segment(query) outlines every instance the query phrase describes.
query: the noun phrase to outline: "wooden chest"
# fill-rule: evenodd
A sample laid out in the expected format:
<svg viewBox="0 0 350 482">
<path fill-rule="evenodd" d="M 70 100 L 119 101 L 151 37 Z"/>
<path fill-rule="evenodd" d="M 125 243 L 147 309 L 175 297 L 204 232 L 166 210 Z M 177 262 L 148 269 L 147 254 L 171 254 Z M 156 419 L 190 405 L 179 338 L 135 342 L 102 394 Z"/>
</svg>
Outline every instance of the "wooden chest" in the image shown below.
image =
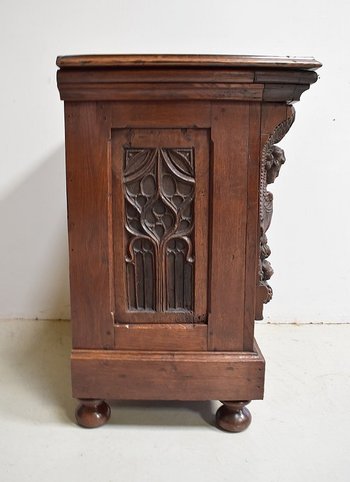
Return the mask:
<svg viewBox="0 0 350 482">
<path fill-rule="evenodd" d="M 271 299 L 272 291 L 268 281 L 272 273 L 266 235 L 272 216 L 272 196 L 266 186 L 275 180 L 285 159 L 283 151 L 277 146 L 294 121 L 294 109 L 291 104 L 317 79 L 315 71 L 321 64 L 311 58 L 296 58 L 233 56 L 122 55 L 58 57 L 58 87 L 65 104 L 66 154 L 72 329 L 73 338 L 72 365 L 73 396 L 81 400 L 76 413 L 78 424 L 87 427 L 98 427 L 109 418 L 110 408 L 106 400 L 220 400 L 224 402 L 217 413 L 217 426 L 229 431 L 241 431 L 249 425 L 251 417 L 246 405 L 251 399 L 263 399 L 264 379 L 264 360 L 254 339 L 254 320 L 262 318 L 262 305 Z"/>
</svg>

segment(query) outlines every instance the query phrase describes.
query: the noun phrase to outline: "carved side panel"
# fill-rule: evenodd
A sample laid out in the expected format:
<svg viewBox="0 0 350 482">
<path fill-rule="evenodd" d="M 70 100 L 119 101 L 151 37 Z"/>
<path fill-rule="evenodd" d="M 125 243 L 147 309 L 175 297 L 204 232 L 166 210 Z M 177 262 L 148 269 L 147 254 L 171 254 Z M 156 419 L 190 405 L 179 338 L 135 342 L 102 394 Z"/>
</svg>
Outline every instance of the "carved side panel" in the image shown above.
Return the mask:
<svg viewBox="0 0 350 482">
<path fill-rule="evenodd" d="M 123 186 L 125 201 L 125 227 L 127 234 L 126 250 L 125 254 L 126 272 L 127 299 L 129 310 L 142 310 L 162 312 L 171 311 L 193 311 L 193 280 L 194 262 L 192 233 L 194 225 L 193 204 L 195 189 L 194 155 L 193 148 L 136 148 L 124 147 Z"/>
<path fill-rule="evenodd" d="M 271 299 L 273 293 L 268 281 L 274 273 L 271 264 L 267 259 L 270 255 L 271 251 L 267 243 L 267 239 L 266 232 L 270 226 L 273 209 L 273 194 L 267 190 L 267 185 L 274 182 L 278 176 L 281 167 L 285 160 L 284 151 L 279 147 L 275 145 L 282 140 L 294 122 L 295 114 L 294 108 L 291 108 L 291 114 L 287 119 L 279 124 L 268 138 L 262 149 L 260 178 L 260 252 L 258 269 L 259 269 L 258 275 L 260 294 L 263 303 L 268 303 Z M 262 313 L 257 318 L 262 318 Z"/>
</svg>

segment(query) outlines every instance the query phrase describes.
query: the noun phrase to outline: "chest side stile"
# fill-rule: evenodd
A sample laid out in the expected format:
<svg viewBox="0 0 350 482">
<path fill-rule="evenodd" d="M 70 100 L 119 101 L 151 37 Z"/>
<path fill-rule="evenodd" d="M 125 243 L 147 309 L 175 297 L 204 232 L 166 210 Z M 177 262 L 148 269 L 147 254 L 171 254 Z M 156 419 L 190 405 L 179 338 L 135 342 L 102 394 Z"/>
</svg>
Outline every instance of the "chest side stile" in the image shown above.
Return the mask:
<svg viewBox="0 0 350 482">
<path fill-rule="evenodd" d="M 210 278 L 210 311 L 208 319 L 209 327 L 209 350 L 230 351 L 243 350 L 243 339 L 245 284 L 245 262 L 247 199 L 246 193 L 249 138 L 249 104 L 245 102 L 212 102 L 212 141 L 213 149 L 211 203 L 211 250 L 210 257 L 211 261 Z"/>
<path fill-rule="evenodd" d="M 73 343 L 73 348 L 109 349 L 114 346 L 113 320 L 111 313 L 112 300 L 111 295 L 109 223 L 109 194 L 108 139 L 108 118 L 101 114 L 98 102 L 65 102 L 66 162 L 70 274 L 71 308 Z"/>
</svg>

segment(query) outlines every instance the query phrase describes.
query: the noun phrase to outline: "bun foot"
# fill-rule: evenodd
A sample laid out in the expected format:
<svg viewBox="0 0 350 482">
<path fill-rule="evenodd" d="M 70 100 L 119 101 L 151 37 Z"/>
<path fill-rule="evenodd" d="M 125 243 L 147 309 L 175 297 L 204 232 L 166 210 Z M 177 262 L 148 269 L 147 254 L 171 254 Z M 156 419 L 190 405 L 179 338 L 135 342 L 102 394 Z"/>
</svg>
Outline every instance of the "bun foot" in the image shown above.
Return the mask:
<svg viewBox="0 0 350 482">
<path fill-rule="evenodd" d="M 223 430 L 236 433 L 240 432 L 244 430 L 250 425 L 251 421 L 251 415 L 249 410 L 244 406 L 251 402 L 249 401 L 222 401 L 223 405 L 217 410 L 216 417 L 216 423 L 217 427 Z"/>
<path fill-rule="evenodd" d="M 106 402 L 102 400 L 86 399 L 82 399 L 76 410 L 75 414 L 77 423 L 81 426 L 87 428 L 96 428 L 105 424 L 109 420 L 111 412 L 110 406 Z"/>
</svg>

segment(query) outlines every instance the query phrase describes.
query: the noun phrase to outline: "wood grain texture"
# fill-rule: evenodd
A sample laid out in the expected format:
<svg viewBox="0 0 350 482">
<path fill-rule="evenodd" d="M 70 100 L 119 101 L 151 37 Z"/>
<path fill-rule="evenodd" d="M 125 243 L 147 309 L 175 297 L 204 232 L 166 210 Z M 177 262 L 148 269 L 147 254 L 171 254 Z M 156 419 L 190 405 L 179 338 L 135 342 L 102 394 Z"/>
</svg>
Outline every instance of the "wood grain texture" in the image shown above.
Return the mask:
<svg viewBox="0 0 350 482">
<path fill-rule="evenodd" d="M 207 324 L 168 324 L 120 324 L 115 326 L 115 348 L 119 350 L 124 350 L 177 351 L 207 351 Z"/>
<path fill-rule="evenodd" d="M 317 69 L 323 65 L 312 57 L 293 57 L 271 56 L 235 55 L 158 55 L 151 54 L 146 55 L 127 55 L 81 55 L 59 56 L 56 61 L 57 66 L 68 68 L 96 67 L 139 66 L 147 67 L 162 66 L 177 67 L 188 66 L 195 67 L 199 66 L 224 67 L 230 66 L 234 68 L 247 67 L 259 68 L 260 67 L 271 68 L 282 67 L 280 68 L 293 69 L 299 68 L 306 69 Z"/>
<path fill-rule="evenodd" d="M 234 100 L 262 100 L 264 85 L 256 83 L 200 83 L 182 82 L 172 83 L 168 82 L 128 83 L 94 83 L 82 81 L 83 82 L 65 83 L 60 83 L 60 92 L 62 100 L 91 101 L 105 101 L 136 100 L 140 101 L 147 100 L 183 100 L 187 99 L 196 100 L 203 100 L 212 99 L 223 100 L 227 99 Z"/>
<path fill-rule="evenodd" d="M 246 248 L 245 253 L 245 291 L 244 314 L 243 345 L 244 350 L 249 351 L 253 349 L 254 335 L 255 305 L 256 289 L 256 280 L 259 239 L 259 231 L 258 227 L 259 217 L 259 188 L 260 172 L 259 168 L 260 164 L 260 135 L 261 107 L 261 103 L 250 103 L 249 108 L 249 152 L 247 164 L 247 186 L 246 190 L 247 200 Z"/>
<path fill-rule="evenodd" d="M 68 84 L 85 82 L 86 83 L 114 83 L 112 84 L 129 82 L 133 83 L 158 82 L 165 83 L 184 82 L 197 83 L 201 82 L 208 83 L 251 83 L 256 81 L 254 71 L 245 70 L 243 69 L 235 70 L 227 68 L 216 69 L 200 68 L 192 69 L 188 68 L 174 69 L 167 67 L 163 67 L 148 69 L 142 68 L 137 70 L 137 75 L 135 75 L 135 68 L 122 67 L 117 69 L 109 68 L 96 68 L 62 69 L 57 72 L 57 78 L 60 84 L 68 83 Z M 298 79 L 294 74 L 293 79 Z M 279 82 L 283 82 L 280 78 Z M 264 74 L 262 73 L 262 79 Z"/>
<path fill-rule="evenodd" d="M 65 103 L 67 182 L 69 246 L 70 264 L 71 317 L 72 321 L 73 348 L 114 348 L 113 320 L 111 315 L 109 241 L 108 216 L 109 202 L 108 189 L 108 133 L 107 120 L 95 102 L 82 104 Z"/>
<path fill-rule="evenodd" d="M 311 58 L 300 58 L 233 56 L 124 56 L 112 55 L 108 56 L 78 56 L 60 57 L 57 64 L 61 69 L 56 73 L 61 99 L 66 100 L 93 101 L 98 100 L 113 101 L 131 100 L 146 101 L 151 99 L 160 101 L 173 100 L 235 100 L 275 102 L 281 101 L 290 103 L 299 100 L 302 93 L 317 80 L 317 75 L 314 71 L 322 65 Z"/>
<path fill-rule="evenodd" d="M 149 101 L 137 102 L 133 101 L 127 102 L 116 102 L 111 104 L 112 128 L 138 128 L 142 127 L 153 128 L 189 128 L 210 128 L 211 124 L 211 103 L 207 101 L 180 101 L 174 102 L 169 100 L 160 102 L 154 101 Z"/>
<path fill-rule="evenodd" d="M 255 345 L 255 352 L 218 353 L 202 352 L 144 352 L 140 351 L 130 352 L 73 350 L 72 355 L 72 372 L 73 394 L 74 398 L 96 398 L 97 393 L 104 399 L 132 400 L 136 399 L 153 400 L 247 400 L 249 394 L 253 400 L 263 398 L 264 360 L 261 354 Z M 94 383 L 89 382 L 94 379 Z"/>
<path fill-rule="evenodd" d="M 247 213 L 247 170 L 249 151 L 249 104 L 224 102 L 226 103 L 212 103 L 212 128 L 211 132 L 213 148 L 213 161 L 211 165 L 211 174 L 212 184 L 211 189 L 212 209 L 210 214 L 211 220 L 210 285 L 210 306 L 208 319 L 209 329 L 209 349 L 221 351 L 226 350 L 243 350 L 243 345 L 245 270 L 245 256 Z"/>
</svg>

